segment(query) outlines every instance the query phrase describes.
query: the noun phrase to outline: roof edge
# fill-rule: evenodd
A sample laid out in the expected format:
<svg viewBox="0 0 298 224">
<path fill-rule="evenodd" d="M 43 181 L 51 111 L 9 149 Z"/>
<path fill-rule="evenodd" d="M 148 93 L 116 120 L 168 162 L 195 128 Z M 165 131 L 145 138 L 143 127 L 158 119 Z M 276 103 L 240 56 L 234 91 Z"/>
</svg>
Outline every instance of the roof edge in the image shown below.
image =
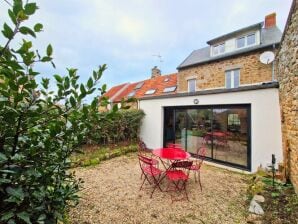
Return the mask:
<svg viewBox="0 0 298 224">
<path fill-rule="evenodd" d="M 139 100 L 145 100 L 158 99 L 169 98 L 182 97 L 193 96 L 208 95 L 215 94 L 228 93 L 239 92 L 256 90 L 272 88 L 279 88 L 279 83 L 276 81 L 272 81 L 274 82 L 269 82 L 256 85 L 246 86 L 230 89 L 217 89 L 207 90 L 197 91 L 193 93 L 179 93 L 166 95 L 160 96 L 156 96 L 139 98 Z"/>
<path fill-rule="evenodd" d="M 248 30 L 255 28 L 257 28 L 261 29 L 263 27 L 264 23 L 265 22 L 260 22 L 255 24 L 239 29 L 234 31 L 217 37 L 212 39 L 208 41 L 207 40 L 207 44 L 211 45 L 222 39 L 230 37 L 242 32 Z"/>
</svg>

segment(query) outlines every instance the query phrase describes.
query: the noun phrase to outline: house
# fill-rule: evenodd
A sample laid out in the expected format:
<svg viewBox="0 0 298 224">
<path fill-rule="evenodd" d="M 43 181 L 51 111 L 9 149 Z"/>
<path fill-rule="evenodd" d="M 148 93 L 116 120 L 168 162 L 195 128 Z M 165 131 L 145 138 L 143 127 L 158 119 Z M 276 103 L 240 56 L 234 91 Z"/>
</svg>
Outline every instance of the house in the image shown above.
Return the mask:
<svg viewBox="0 0 298 224">
<path fill-rule="evenodd" d="M 108 97 L 111 104 L 116 104 L 121 103 L 122 99 L 126 100 L 130 98 L 134 98 L 137 100 L 129 104 L 133 108 L 138 108 L 138 99 L 141 98 L 161 96 L 175 94 L 177 89 L 177 73 L 170 74 L 166 74 L 162 75 L 160 70 L 156 66 L 151 69 L 151 75 L 150 79 L 144 80 L 138 82 L 132 83 L 126 83 L 115 86 L 108 90 L 103 96 Z M 105 110 L 108 108 L 100 108 L 100 110 Z"/>
<path fill-rule="evenodd" d="M 129 97 L 130 93 L 138 98 L 137 107 L 143 110 L 146 115 L 143 121 L 140 135 L 150 149 L 166 146 L 169 143 L 179 143 L 189 152 L 194 154 L 197 148 L 204 144 L 207 148 L 207 159 L 212 163 L 252 172 L 256 171 L 259 166 L 266 167 L 271 163 L 272 153 L 276 156 L 277 163 L 282 161 L 281 115 L 280 113 L 278 83 L 276 79 L 276 69 L 274 63 L 264 64 L 260 62 L 260 55 L 267 51 L 276 52 L 280 44 L 282 33 L 276 25 L 276 13 L 265 16 L 265 21 L 245 27 L 227 34 L 220 36 L 208 41 L 206 47 L 194 51 L 177 67 L 178 73 L 173 76 L 177 79 L 175 84 L 167 85 L 163 76 L 158 76 L 159 81 L 144 80 L 151 84 L 142 91 L 134 91 L 137 85 L 143 82 L 118 86 L 118 90 L 111 94 L 112 101 L 116 103 L 122 98 Z M 174 91 L 169 93 L 164 91 L 167 87 Z M 159 85 L 166 85 L 160 89 Z M 158 77 L 152 77 L 153 80 Z"/>
<path fill-rule="evenodd" d="M 282 34 L 276 24 L 276 13 L 265 16 L 265 21 L 245 27 L 227 34 L 220 36 L 208 41 L 206 47 L 194 51 L 178 66 L 177 83 L 177 93 L 173 94 L 139 98 L 139 107 L 146 113 L 141 129 L 141 136 L 150 149 L 164 146 L 171 142 L 180 143 L 189 153 L 195 153 L 197 148 L 203 144 L 207 145 L 207 156 L 209 161 L 216 164 L 232 167 L 250 172 L 256 171 L 259 166 L 266 167 L 271 163 L 273 153 L 276 157 L 278 163 L 283 159 L 281 148 L 282 146 L 278 83 L 276 79 L 274 64 L 264 64 L 260 62 L 260 55 L 266 51 L 276 52 L 279 46 Z"/>
<path fill-rule="evenodd" d="M 280 102 L 281 109 L 283 142 L 283 151 L 285 168 L 285 175 L 291 179 L 291 181 L 295 187 L 296 192 L 298 193 L 298 54 L 297 56 L 298 48 L 298 0 L 293 0 L 293 1 L 288 18 L 282 38 L 281 44 L 277 54 L 277 78 L 279 82 Z"/>
</svg>

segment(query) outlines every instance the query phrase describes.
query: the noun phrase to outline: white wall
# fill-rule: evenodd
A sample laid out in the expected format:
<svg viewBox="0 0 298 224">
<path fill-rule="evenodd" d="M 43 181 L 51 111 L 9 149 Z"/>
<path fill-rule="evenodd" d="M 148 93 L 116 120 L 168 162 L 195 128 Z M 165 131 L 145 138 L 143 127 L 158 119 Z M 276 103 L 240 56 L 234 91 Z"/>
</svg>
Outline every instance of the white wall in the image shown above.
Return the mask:
<svg viewBox="0 0 298 224">
<path fill-rule="evenodd" d="M 251 157 L 252 165 L 251 163 L 252 172 L 256 171 L 258 166 L 262 165 L 265 168 L 271 161 L 271 155 L 275 153 L 278 162 L 282 161 L 281 123 L 278 90 L 277 88 L 272 88 L 270 89 L 265 89 L 241 92 L 215 94 L 181 97 L 159 99 L 143 100 L 140 101 L 140 108 L 146 113 L 141 129 L 141 137 L 145 142 L 149 148 L 155 148 L 162 147 L 163 143 L 163 107 L 172 106 L 184 106 L 189 105 L 193 106 L 193 99 L 199 99 L 199 105 L 210 105 L 233 104 L 251 104 Z"/>
</svg>

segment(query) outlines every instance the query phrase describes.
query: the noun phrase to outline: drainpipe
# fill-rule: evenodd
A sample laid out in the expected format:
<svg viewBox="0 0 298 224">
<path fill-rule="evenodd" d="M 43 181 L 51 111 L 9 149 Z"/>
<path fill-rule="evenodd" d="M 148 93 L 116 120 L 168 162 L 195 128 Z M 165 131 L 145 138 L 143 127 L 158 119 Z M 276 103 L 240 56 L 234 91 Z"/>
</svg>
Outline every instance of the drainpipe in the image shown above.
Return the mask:
<svg viewBox="0 0 298 224">
<path fill-rule="evenodd" d="M 275 60 L 273 60 L 272 65 L 272 83 L 274 81 L 275 71 L 273 70 L 275 70 L 274 66 L 275 68 Z M 273 44 L 273 51 L 275 54 L 275 44 Z"/>
</svg>

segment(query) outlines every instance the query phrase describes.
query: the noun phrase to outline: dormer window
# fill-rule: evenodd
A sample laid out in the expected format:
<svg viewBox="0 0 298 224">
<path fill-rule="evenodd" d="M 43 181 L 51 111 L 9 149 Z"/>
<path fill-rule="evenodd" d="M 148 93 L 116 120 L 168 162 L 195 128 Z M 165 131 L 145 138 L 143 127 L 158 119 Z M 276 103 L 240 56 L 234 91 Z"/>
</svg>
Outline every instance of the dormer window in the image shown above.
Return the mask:
<svg viewBox="0 0 298 224">
<path fill-rule="evenodd" d="M 247 47 L 253 45 L 257 44 L 256 43 L 256 34 L 254 33 L 253 33 L 237 38 L 236 41 L 236 46 L 238 49 L 241 48 Z"/>
<path fill-rule="evenodd" d="M 225 52 L 225 43 L 220 43 L 222 44 L 214 45 L 213 48 L 213 55 L 216 55 L 221 54 Z"/>
</svg>

